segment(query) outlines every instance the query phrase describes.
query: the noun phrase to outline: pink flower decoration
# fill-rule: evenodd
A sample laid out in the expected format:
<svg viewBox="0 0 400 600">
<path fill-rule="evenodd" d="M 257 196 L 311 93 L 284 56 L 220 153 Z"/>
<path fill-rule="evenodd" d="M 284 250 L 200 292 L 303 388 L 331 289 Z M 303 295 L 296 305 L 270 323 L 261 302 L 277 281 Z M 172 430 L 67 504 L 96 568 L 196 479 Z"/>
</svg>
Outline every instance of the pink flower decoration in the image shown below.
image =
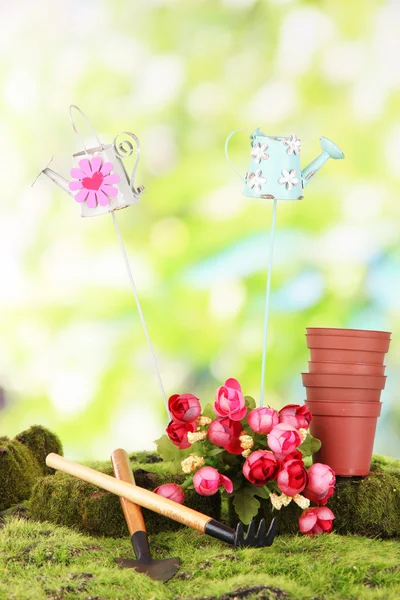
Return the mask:
<svg viewBox="0 0 400 600">
<path fill-rule="evenodd" d="M 304 496 L 314 503 L 317 504 L 325 505 L 334 492 L 336 480 L 334 471 L 326 464 L 318 463 L 314 463 L 308 470 L 308 481 L 307 486 L 303 493 Z"/>
<path fill-rule="evenodd" d="M 292 452 L 284 456 L 282 455 L 276 455 L 279 461 L 281 466 L 285 463 L 292 460 L 299 460 L 303 461 L 303 456 L 301 452 L 297 450 L 295 450 Z"/>
<path fill-rule="evenodd" d="M 279 411 L 279 419 L 280 423 L 286 423 L 293 426 L 297 429 L 301 428 L 308 429 L 312 416 L 306 405 L 300 405 L 291 404 L 287 405 Z"/>
<path fill-rule="evenodd" d="M 201 406 L 198 398 L 191 394 L 173 394 L 168 401 L 168 408 L 172 415 L 172 419 L 177 422 L 193 422 L 201 413 Z"/>
<path fill-rule="evenodd" d="M 248 424 L 254 432 L 263 434 L 267 434 L 277 425 L 279 421 L 279 417 L 277 412 L 273 408 L 265 407 L 262 407 L 251 410 L 247 417 Z"/>
<path fill-rule="evenodd" d="M 194 475 L 193 482 L 196 492 L 204 496 L 209 496 L 216 493 L 221 485 L 223 486 L 228 493 L 232 493 L 233 489 L 233 483 L 229 478 L 221 474 L 213 467 L 203 467 Z"/>
<path fill-rule="evenodd" d="M 271 430 L 267 437 L 269 447 L 277 455 L 280 460 L 286 455 L 292 453 L 302 443 L 302 439 L 296 428 L 284 423 L 280 423 Z"/>
<path fill-rule="evenodd" d="M 241 447 L 239 437 L 242 431 L 242 426 L 240 422 L 231 420 L 229 417 L 219 417 L 212 421 L 208 428 L 208 437 L 211 442 L 216 445 L 222 447 L 227 451 L 233 454 L 240 454 L 243 452 L 243 448 Z"/>
<path fill-rule="evenodd" d="M 286 495 L 292 497 L 303 491 L 307 484 L 307 473 L 304 467 L 303 461 L 294 459 L 283 463 L 277 477 L 277 483 L 280 490 Z"/>
<path fill-rule="evenodd" d="M 327 507 L 313 507 L 305 510 L 299 518 L 299 527 L 301 532 L 309 535 L 313 534 L 328 533 L 332 530 L 332 522 L 335 517 L 334 513 Z"/>
<path fill-rule="evenodd" d="M 247 412 L 247 409 L 245 405 L 245 400 L 239 382 L 233 378 L 226 379 L 226 381 L 224 386 L 219 387 L 216 391 L 216 399 L 214 403 L 214 410 L 216 414 L 222 417 L 228 417 L 232 420 L 239 421 L 243 419 Z"/>
<path fill-rule="evenodd" d="M 168 483 L 157 487 L 154 491 L 157 494 L 181 504 L 184 502 L 185 494 L 183 488 L 179 485 L 175 483 Z"/>
<path fill-rule="evenodd" d="M 99 204 L 106 207 L 110 202 L 110 197 L 115 197 L 118 193 L 118 189 L 113 185 L 119 182 L 120 178 L 118 174 L 110 174 L 114 167 L 113 163 L 109 162 L 103 163 L 101 156 L 95 156 L 89 159 L 85 157 L 79 161 L 79 168 L 72 168 L 70 174 L 77 180 L 69 182 L 69 190 L 78 192 L 75 195 L 75 200 L 79 203 L 85 202 L 89 208 L 94 208 Z"/>
<path fill-rule="evenodd" d="M 245 477 L 253 484 L 260 487 L 265 485 L 269 481 L 276 479 L 279 467 L 277 459 L 271 451 L 258 450 L 250 454 L 243 466 L 242 471 Z"/>
<path fill-rule="evenodd" d="M 194 422 L 184 423 L 171 420 L 166 429 L 166 433 L 173 444 L 179 447 L 179 449 L 185 449 L 190 447 L 191 445 L 188 439 L 188 434 L 189 432 L 193 433 L 196 432 L 197 427 Z"/>
</svg>

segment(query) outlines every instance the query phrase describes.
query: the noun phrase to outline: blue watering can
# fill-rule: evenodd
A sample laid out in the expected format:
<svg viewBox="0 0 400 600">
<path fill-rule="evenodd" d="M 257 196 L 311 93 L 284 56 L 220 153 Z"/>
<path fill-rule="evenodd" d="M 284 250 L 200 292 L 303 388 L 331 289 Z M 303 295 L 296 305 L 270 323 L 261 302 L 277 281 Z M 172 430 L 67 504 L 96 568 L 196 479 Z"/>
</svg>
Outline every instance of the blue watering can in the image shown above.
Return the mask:
<svg viewBox="0 0 400 600">
<path fill-rule="evenodd" d="M 301 142 L 294 133 L 290 137 L 276 136 L 266 136 L 258 127 L 250 137 L 251 141 L 250 164 L 248 170 L 244 178 L 233 166 L 228 154 L 228 145 L 231 138 L 238 130 L 234 130 L 227 138 L 225 145 L 226 157 L 231 167 L 241 178 L 245 183 L 243 194 L 247 197 L 284 200 L 303 200 L 303 189 L 329 158 L 338 159 L 343 159 L 344 155 L 338 146 L 327 138 L 321 136 L 320 141 L 322 153 L 311 162 L 308 166 L 301 170 L 300 165 L 300 156 Z"/>
</svg>

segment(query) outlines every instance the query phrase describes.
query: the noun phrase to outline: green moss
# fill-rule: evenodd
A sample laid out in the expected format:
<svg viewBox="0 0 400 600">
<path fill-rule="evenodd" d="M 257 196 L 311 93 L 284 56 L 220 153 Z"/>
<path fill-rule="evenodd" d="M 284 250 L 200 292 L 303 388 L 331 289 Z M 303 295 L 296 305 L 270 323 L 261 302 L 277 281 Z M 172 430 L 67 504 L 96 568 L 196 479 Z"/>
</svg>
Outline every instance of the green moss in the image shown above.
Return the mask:
<svg viewBox="0 0 400 600">
<path fill-rule="evenodd" d="M 0 531 L 0 600 L 87 600 L 91 598 L 100 600 L 225 600 L 237 598 L 248 600 L 308 600 L 317 598 L 327 600 L 397 600 L 400 596 L 400 546 L 397 541 L 372 540 L 355 536 L 324 535 L 311 537 L 281 535 L 270 548 L 233 550 L 230 546 L 187 528 L 174 533 L 164 532 L 150 536 L 150 551 L 155 559 L 179 556 L 181 563 L 178 574 L 164 585 L 130 569 L 123 569 L 116 564 L 115 557 L 134 558 L 128 536 L 123 539 L 102 538 L 79 534 L 66 527 L 8 517 Z"/>
<path fill-rule="evenodd" d="M 50 453 L 56 453 L 62 455 L 63 451 L 62 445 L 58 437 L 46 428 L 38 425 L 35 425 L 16 436 L 16 439 L 29 448 L 36 459 L 42 471 L 43 475 L 54 473 L 54 470 L 48 467 L 45 462 L 46 456 Z"/>
<path fill-rule="evenodd" d="M 17 440 L 3 440 L 0 443 L 0 511 L 3 511 L 15 504 L 29 498 L 33 486 L 37 480 L 41 475 L 41 471 L 39 466 L 29 449 L 22 444 Z"/>
<path fill-rule="evenodd" d="M 57 437 L 48 430 L 40 426 L 33 426 L 11 440 L 5 436 L 0 438 L 0 512 L 5 510 L 18 503 L 29 498 L 33 487 L 37 480 L 45 474 L 54 473 L 53 469 L 48 469 L 45 463 L 45 458 L 48 452 L 56 452 L 62 455 L 62 446 Z"/>
<path fill-rule="evenodd" d="M 80 530 L 113 537 L 122 537 L 127 535 L 127 528 L 118 497 L 72 477 L 62 473 L 39 480 L 33 490 L 29 505 L 29 513 L 34 519 L 47 521 L 62 525 L 73 526 Z M 134 471 L 136 484 L 143 488 L 153 490 L 158 486 L 164 483 L 173 481 L 179 483 L 183 481 L 183 476 L 171 475 L 168 463 L 160 463 L 156 462 L 148 464 L 131 463 Z M 205 498 L 199 495 L 189 489 L 186 494 L 185 504 L 220 520 L 221 501 L 219 495 Z M 143 509 L 144 516 L 149 534 L 158 533 L 164 530 L 176 530 L 183 527 L 178 523 L 151 511 Z M 112 476 L 112 468 L 106 463 L 95 463 L 90 466 Z"/>
<path fill-rule="evenodd" d="M 346 534 L 356 534 L 368 537 L 380 537 L 385 538 L 400 537 L 400 461 L 374 455 L 370 475 L 364 478 L 359 477 L 347 478 L 338 476 L 335 493 L 328 502 L 327 506 L 332 509 L 336 517 L 334 522 L 335 532 Z M 258 517 L 264 516 L 268 521 L 274 516 L 278 516 L 280 533 L 296 533 L 298 529 L 298 519 L 302 511 L 296 504 L 292 503 L 278 513 L 272 510 L 271 503 L 267 500 L 262 502 Z M 230 502 L 229 509 L 229 520 L 232 526 L 238 519 Z"/>
</svg>

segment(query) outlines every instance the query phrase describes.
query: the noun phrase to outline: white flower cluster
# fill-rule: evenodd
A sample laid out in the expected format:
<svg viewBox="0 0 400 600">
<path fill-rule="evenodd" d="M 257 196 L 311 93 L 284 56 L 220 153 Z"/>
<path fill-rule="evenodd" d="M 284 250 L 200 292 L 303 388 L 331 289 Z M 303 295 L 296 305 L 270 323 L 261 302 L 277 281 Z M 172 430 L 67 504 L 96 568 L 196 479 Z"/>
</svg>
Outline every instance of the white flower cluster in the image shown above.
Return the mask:
<svg viewBox="0 0 400 600">
<path fill-rule="evenodd" d="M 195 456 L 189 456 L 181 462 L 182 470 L 185 474 L 189 474 L 195 471 L 199 468 L 203 466 L 205 462 L 203 457 Z"/>
<path fill-rule="evenodd" d="M 205 426 L 209 425 L 212 421 L 209 417 L 203 416 L 199 416 L 196 420 L 196 424 L 199 426 Z"/>
<path fill-rule="evenodd" d="M 301 508 L 304 509 L 308 508 L 310 504 L 310 500 L 306 498 L 300 494 L 296 494 L 296 495 L 292 497 L 282 494 L 279 496 L 277 494 L 271 493 L 269 497 L 272 505 L 275 509 L 280 510 L 284 506 L 288 506 L 292 500 Z"/>
<path fill-rule="evenodd" d="M 193 444 L 198 441 L 201 441 L 207 438 L 207 431 L 197 431 L 195 432 L 188 432 L 188 440 L 190 444 Z"/>
</svg>

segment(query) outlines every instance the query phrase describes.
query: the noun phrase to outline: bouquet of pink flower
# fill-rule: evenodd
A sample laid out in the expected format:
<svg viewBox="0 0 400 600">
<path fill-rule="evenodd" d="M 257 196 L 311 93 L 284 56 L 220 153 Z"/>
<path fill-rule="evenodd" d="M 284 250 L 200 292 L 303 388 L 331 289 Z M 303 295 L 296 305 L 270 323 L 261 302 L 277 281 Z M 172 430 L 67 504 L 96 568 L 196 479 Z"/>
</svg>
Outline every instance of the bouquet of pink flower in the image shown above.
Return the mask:
<svg viewBox="0 0 400 600">
<path fill-rule="evenodd" d="M 258 498 L 270 500 L 274 508 L 279 510 L 293 501 L 304 510 L 299 520 L 300 532 L 311 534 L 332 531 L 333 512 L 325 505 L 334 492 L 336 475 L 328 465 L 316 463 L 306 469 L 303 459 L 320 449 L 320 441 L 312 437 L 308 430 L 312 416 L 306 406 L 290 404 L 278 411 L 270 407 L 256 408 L 254 399 L 243 395 L 240 383 L 231 377 L 217 390 L 213 406 L 209 405 L 202 411 L 199 399 L 192 394 L 172 395 L 168 404 L 172 419 L 166 430 L 167 434 L 157 440 L 158 451 L 164 460 L 173 461 L 178 470 L 189 476 L 182 486 L 173 483 L 160 486 L 155 492 L 179 502 L 184 502 L 184 489 L 192 487 L 201 495 L 207 496 L 215 494 L 222 487 L 227 494 L 233 496 L 233 504 L 240 520 L 246 525 L 257 514 L 260 504 Z M 322 506 L 310 507 L 310 502 Z"/>
</svg>

